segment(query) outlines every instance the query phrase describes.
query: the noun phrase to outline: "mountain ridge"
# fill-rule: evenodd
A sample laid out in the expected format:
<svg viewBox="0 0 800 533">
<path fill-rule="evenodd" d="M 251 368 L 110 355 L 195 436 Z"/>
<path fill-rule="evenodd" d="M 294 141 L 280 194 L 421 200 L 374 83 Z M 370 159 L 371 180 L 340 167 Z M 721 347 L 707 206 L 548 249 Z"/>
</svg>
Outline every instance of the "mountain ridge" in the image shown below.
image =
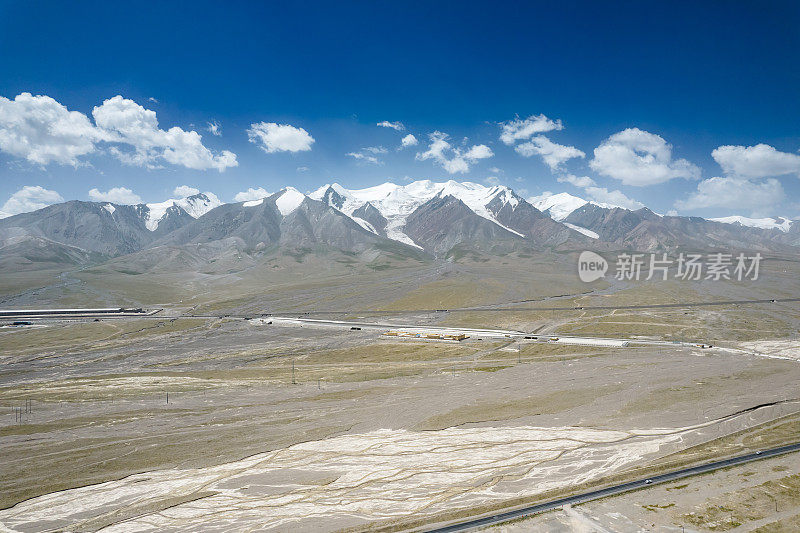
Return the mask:
<svg viewBox="0 0 800 533">
<path fill-rule="evenodd" d="M 647 207 L 635 210 L 588 201 L 566 193 L 526 199 L 504 185 L 487 186 L 469 182 L 420 180 L 404 185 L 389 183 L 363 189 L 347 189 L 338 183 L 326 184 L 307 195 L 290 186 L 259 199 L 224 204 L 212 193 L 202 193 L 158 203 L 125 205 L 103 202 L 68 201 L 0 220 L 0 254 L 19 256 L 20 260 L 35 262 L 37 257 L 68 263 L 90 262 L 155 249 L 187 249 L 202 246 L 210 262 L 215 254 L 262 254 L 270 250 L 305 250 L 323 246 L 357 256 L 384 248 L 408 257 L 424 253 L 435 259 L 449 258 L 454 247 L 490 254 L 519 250 L 633 249 L 648 251 L 682 248 L 729 247 L 776 250 L 800 246 L 800 226 L 787 219 L 748 219 L 744 216 L 721 220 L 656 214 Z"/>
</svg>

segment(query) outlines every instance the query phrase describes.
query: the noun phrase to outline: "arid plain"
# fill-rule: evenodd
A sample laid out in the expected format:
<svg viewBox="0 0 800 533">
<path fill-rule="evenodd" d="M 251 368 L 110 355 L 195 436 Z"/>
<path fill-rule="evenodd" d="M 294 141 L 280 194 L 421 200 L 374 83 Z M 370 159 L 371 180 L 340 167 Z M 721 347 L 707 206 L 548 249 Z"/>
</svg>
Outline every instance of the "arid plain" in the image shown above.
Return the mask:
<svg viewBox="0 0 800 533">
<path fill-rule="evenodd" d="M 4 461 L 0 483 L 2 524 L 19 531 L 62 530 L 401 530 L 464 517 L 796 439 L 800 429 L 800 352 L 797 340 L 800 311 L 795 303 L 696 305 L 711 302 L 797 298 L 798 261 L 790 257 L 768 259 L 758 282 L 599 282 L 588 285 L 577 280 L 572 255 L 463 259 L 447 263 L 398 262 L 371 269 L 311 255 L 277 257 L 268 269 L 216 269 L 190 277 L 154 272 L 138 274 L 108 265 L 48 278 L 46 271 L 27 286 L 4 286 L 4 307 L 127 305 L 163 309 L 151 318 L 40 322 L 30 327 L 0 329 L 3 366 L 0 391 Z M 270 323 L 269 315 L 324 318 L 364 323 L 515 330 L 546 339 L 471 337 L 459 343 L 387 338 L 379 330 L 299 323 Z M 626 347 L 573 345 L 546 341 L 561 335 L 628 339 Z M 687 513 L 649 513 L 647 518 L 665 527 L 697 527 Z M 796 520 L 796 513 L 784 513 L 775 520 Z M 13 410 L 30 405 L 18 420 Z"/>
</svg>

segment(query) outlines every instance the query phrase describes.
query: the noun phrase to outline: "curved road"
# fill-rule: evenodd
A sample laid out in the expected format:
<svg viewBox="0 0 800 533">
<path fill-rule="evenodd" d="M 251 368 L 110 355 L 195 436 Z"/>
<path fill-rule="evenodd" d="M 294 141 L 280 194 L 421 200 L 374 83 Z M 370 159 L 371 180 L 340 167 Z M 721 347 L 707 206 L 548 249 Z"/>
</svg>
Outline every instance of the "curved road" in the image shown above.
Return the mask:
<svg viewBox="0 0 800 533">
<path fill-rule="evenodd" d="M 634 481 L 580 494 L 493 515 L 449 525 L 433 529 L 424 530 L 428 533 L 441 533 L 463 531 L 499 524 L 507 521 L 556 509 L 565 505 L 574 505 L 651 486 L 657 484 L 669 482 L 699 474 L 705 473 L 724 468 L 793 452 L 800 451 L 800 442 L 792 444 L 687 468 L 648 478 Z"/>
</svg>

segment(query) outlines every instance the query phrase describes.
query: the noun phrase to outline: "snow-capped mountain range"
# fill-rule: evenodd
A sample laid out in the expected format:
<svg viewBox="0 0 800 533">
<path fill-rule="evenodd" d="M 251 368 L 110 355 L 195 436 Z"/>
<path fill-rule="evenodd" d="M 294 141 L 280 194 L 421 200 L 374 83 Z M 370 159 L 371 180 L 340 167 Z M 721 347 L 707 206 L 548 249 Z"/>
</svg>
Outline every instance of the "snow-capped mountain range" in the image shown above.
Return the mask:
<svg viewBox="0 0 800 533">
<path fill-rule="evenodd" d="M 289 186 L 262 198 L 223 204 L 215 194 L 207 192 L 154 203 L 133 205 L 71 201 L 0 220 L 0 251 L 17 250 L 21 258 L 30 256 L 32 245 L 52 256 L 97 253 L 112 257 L 157 248 L 215 243 L 215 249 L 224 250 L 232 246 L 244 252 L 325 245 L 353 253 L 396 246 L 413 254 L 421 251 L 434 257 L 449 257 L 455 249 L 504 254 L 521 249 L 548 249 L 571 250 L 585 248 L 654 250 L 745 247 L 768 250 L 793 250 L 800 245 L 800 225 L 786 218 L 760 219 L 737 216 L 711 220 L 657 214 L 648 209 L 631 210 L 562 193 L 524 199 L 505 185 L 489 186 L 468 182 L 419 180 L 405 185 L 389 183 L 361 189 L 348 189 L 337 183 L 327 184 L 307 194 Z"/>
<path fill-rule="evenodd" d="M 589 201 L 565 192 L 554 194 L 550 194 L 529 198 L 528 201 L 538 209 L 550 215 L 554 220 L 563 221 L 573 212 L 587 204 L 592 204 L 607 209 L 620 208 L 622 207 L 611 204 Z M 737 215 L 733 216 L 707 219 L 711 221 L 729 224 L 737 224 L 748 227 L 763 229 L 777 229 L 784 232 L 789 232 L 794 221 L 786 217 L 751 218 Z"/>
<path fill-rule="evenodd" d="M 206 192 L 176 199 L 169 199 L 162 202 L 155 203 L 139 204 L 144 206 L 141 210 L 145 217 L 145 225 L 148 230 L 155 231 L 167 214 L 169 208 L 174 207 L 180 208 L 193 218 L 198 218 L 212 209 L 223 204 L 216 195 L 210 192 Z M 113 204 L 106 204 L 106 206 L 113 208 Z"/>
<path fill-rule="evenodd" d="M 560 221 L 564 220 L 571 212 L 591 202 L 565 192 L 554 194 L 547 194 L 530 198 L 529 201 L 539 210 L 546 213 L 555 220 Z M 614 206 L 603 204 L 595 204 L 604 207 L 614 208 Z"/>
<path fill-rule="evenodd" d="M 165 201 L 156 203 L 137 204 L 134 206 L 144 221 L 146 228 L 153 232 L 157 230 L 160 224 L 168 215 L 170 208 L 178 208 L 193 218 L 198 218 L 214 208 L 223 204 L 216 195 L 210 192 L 206 192 L 175 199 L 169 199 Z M 112 216 L 118 207 L 112 203 L 104 203 L 103 208 Z"/>
<path fill-rule="evenodd" d="M 363 209 L 366 204 L 375 209 L 386 221 L 385 235 L 390 238 L 411 245 L 417 246 L 403 231 L 407 217 L 422 205 L 437 196 L 452 196 L 460 200 L 476 214 L 512 232 L 524 237 L 525 235 L 501 223 L 495 216 L 498 210 L 508 203 L 514 209 L 522 199 L 511 189 L 505 186 L 487 186 L 469 182 L 420 180 L 402 186 L 391 183 L 360 189 L 347 189 L 337 183 L 327 184 L 307 194 L 308 198 L 324 202 L 344 213 L 368 231 L 377 234 L 382 234 L 370 222 L 358 216 L 358 211 Z M 598 234 L 590 229 L 565 221 L 571 214 L 589 204 L 608 210 L 625 208 L 611 204 L 591 201 L 563 192 L 526 199 L 531 205 L 551 218 L 580 233 L 594 239 L 600 238 Z M 790 231 L 794 221 L 786 217 L 764 218 L 750 218 L 741 216 L 707 219 L 716 222 L 766 230 L 776 229 L 786 233 Z M 300 204 L 303 194 L 289 186 L 285 191 L 290 191 L 295 206 Z M 264 199 L 244 203 L 244 205 L 259 205 Z"/>
<path fill-rule="evenodd" d="M 659 215 L 645 208 L 634 211 L 610 204 L 591 201 L 566 193 L 550 194 L 524 199 L 506 186 L 489 186 L 468 182 L 420 180 L 404 185 L 389 183 L 361 189 L 348 189 L 337 183 L 327 184 L 305 195 L 290 187 L 279 192 L 276 203 L 284 216 L 301 204 L 305 197 L 324 203 L 350 218 L 368 232 L 425 250 L 425 246 L 410 235 L 409 217 L 436 198 L 454 198 L 474 214 L 515 236 L 553 243 L 554 227 L 543 228 L 541 223 L 535 227 L 520 225 L 520 219 L 536 212 L 558 223 L 562 229 L 568 229 L 592 240 L 655 248 L 666 238 L 674 245 L 691 243 L 696 246 L 762 239 L 758 232 L 738 236 L 736 228 L 777 231 L 789 234 L 793 222 L 787 218 L 757 219 L 739 216 L 710 220 Z M 515 212 L 520 205 L 527 207 L 526 215 L 519 215 Z M 244 206 L 259 206 L 263 200 L 244 202 Z M 562 234 L 556 241 L 573 238 Z M 722 229 L 715 227 L 713 223 L 723 224 Z M 532 235 L 537 232 L 547 235 Z"/>
<path fill-rule="evenodd" d="M 730 217 L 712 218 L 708 220 L 729 224 L 738 224 L 743 226 L 764 229 L 777 229 L 786 233 L 790 231 L 793 225 L 793 221 L 786 217 L 749 218 L 742 216 L 728 216 Z"/>
<path fill-rule="evenodd" d="M 445 182 L 435 182 L 428 180 L 420 180 L 401 186 L 392 183 L 388 183 L 364 189 L 346 189 L 337 183 L 324 185 L 308 195 L 312 199 L 322 201 L 346 214 L 364 228 L 376 234 L 381 233 L 368 221 L 358 216 L 356 211 L 364 208 L 368 204 L 378 212 L 386 221 L 385 234 L 388 238 L 414 246 L 418 246 L 403 230 L 407 219 L 416 209 L 437 196 L 443 197 L 452 196 L 461 201 L 476 214 L 500 226 L 508 231 L 524 237 L 522 234 L 500 223 L 495 216 L 496 212 L 508 203 L 512 210 L 519 204 L 519 199 L 512 190 L 504 186 L 489 187 L 469 182 L 457 182 L 452 180 Z M 488 206 L 495 202 L 491 209 Z"/>
</svg>

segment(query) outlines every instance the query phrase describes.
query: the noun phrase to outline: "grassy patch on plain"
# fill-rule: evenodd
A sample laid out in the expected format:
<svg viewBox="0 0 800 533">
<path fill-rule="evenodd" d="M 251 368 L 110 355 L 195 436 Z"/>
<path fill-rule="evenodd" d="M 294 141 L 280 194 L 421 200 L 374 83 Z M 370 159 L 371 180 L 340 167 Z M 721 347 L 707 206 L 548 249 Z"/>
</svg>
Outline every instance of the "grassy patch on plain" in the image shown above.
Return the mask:
<svg viewBox="0 0 800 533">
<path fill-rule="evenodd" d="M 523 417 L 549 413 L 554 413 L 570 409 L 593 402 L 599 397 L 608 394 L 619 391 L 621 386 L 605 386 L 603 387 L 570 390 L 568 394 L 558 392 L 540 396 L 532 396 L 524 399 L 486 401 L 460 407 L 449 412 L 433 416 L 421 423 L 416 429 L 423 430 L 435 430 L 472 423 L 492 421 L 506 421 Z"/>
</svg>

